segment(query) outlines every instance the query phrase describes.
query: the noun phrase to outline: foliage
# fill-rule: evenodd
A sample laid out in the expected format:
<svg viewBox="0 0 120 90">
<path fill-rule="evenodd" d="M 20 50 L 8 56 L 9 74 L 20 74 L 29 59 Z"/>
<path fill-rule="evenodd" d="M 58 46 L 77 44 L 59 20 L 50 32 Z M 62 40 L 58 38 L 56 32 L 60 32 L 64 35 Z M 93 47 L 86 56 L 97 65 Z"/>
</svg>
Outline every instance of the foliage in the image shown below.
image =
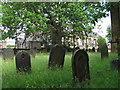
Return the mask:
<svg viewBox="0 0 120 90">
<path fill-rule="evenodd" d="M 106 43 L 105 37 L 104 39 L 102 36 L 99 36 L 97 42 L 99 47 L 100 46 L 101 46 Z"/>
<path fill-rule="evenodd" d="M 43 2 L 45 3 L 37 2 L 15 2 L 13 3 L 3 3 L 2 5 L 3 15 L 2 19 L 3 19 L 2 23 L 3 23 L 4 30 L 8 29 L 7 30 L 7 32 L 5 31 L 2 32 L 4 32 L 3 37 L 5 38 L 9 37 L 10 38 L 18 38 L 18 35 L 19 37 L 21 33 L 25 33 L 25 38 L 29 36 L 34 36 L 43 37 L 46 33 L 48 37 L 50 35 L 52 35 L 47 32 L 50 32 L 48 26 L 46 25 L 50 24 L 58 34 L 55 38 L 59 37 L 58 40 L 59 38 L 58 43 L 60 39 L 61 40 L 62 37 L 69 37 L 69 33 L 74 34 L 72 38 L 76 38 L 76 36 L 82 37 L 88 33 L 91 33 L 91 30 L 95 24 L 98 20 L 99 19 L 103 17 L 106 17 L 106 5 L 99 2 L 90 2 L 92 3 L 84 2 L 71 2 L 73 3 L 65 2 Z M 69 30 L 68 27 L 71 26 L 72 31 Z M 39 34 L 36 32 L 40 32 Z M 67 27 L 67 31 L 66 29 Z"/>
<path fill-rule="evenodd" d="M 2 58 L 0 57 L 0 65 L 2 62 L 2 88 L 81 88 L 81 85 L 83 84 L 78 84 L 75 86 L 73 86 L 72 77 L 71 59 L 72 55 L 71 53 L 66 54 L 65 58 L 64 67 L 62 70 L 55 70 L 57 71 L 50 70 L 46 67 L 48 67 L 48 62 L 49 54 L 43 53 L 39 54 L 37 54 L 36 59 L 32 58 L 32 72 L 29 74 L 20 73 L 16 73 L 16 68 L 15 61 L 13 60 L 9 60 L 7 61 L 1 60 Z M 89 84 L 85 84 L 82 88 L 118 88 L 118 71 L 114 71 L 110 69 L 110 64 L 109 66 L 110 61 L 116 59 L 117 55 L 118 54 L 112 53 L 110 53 L 110 57 L 108 58 L 107 58 L 101 62 L 100 53 L 89 53 L 90 74 L 91 79 Z"/>
<path fill-rule="evenodd" d="M 109 41 L 113 40 L 112 39 L 112 30 L 110 26 L 108 26 L 107 29 L 107 35 L 106 36 Z"/>
</svg>

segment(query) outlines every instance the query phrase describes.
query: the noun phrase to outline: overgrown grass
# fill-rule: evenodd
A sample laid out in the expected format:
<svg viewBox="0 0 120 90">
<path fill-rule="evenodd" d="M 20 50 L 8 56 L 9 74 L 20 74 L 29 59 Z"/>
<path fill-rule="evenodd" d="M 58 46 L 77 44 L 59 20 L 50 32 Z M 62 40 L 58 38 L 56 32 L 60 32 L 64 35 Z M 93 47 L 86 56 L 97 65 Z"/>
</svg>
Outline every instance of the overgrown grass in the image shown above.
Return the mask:
<svg viewBox="0 0 120 90">
<path fill-rule="evenodd" d="M 0 63 L 2 63 L 2 88 L 80 88 L 81 86 L 81 84 L 77 84 L 77 85 L 73 87 L 72 76 L 71 59 L 72 55 L 71 53 L 67 53 L 65 57 L 64 67 L 63 70 L 49 70 L 48 67 L 48 63 L 49 53 L 43 53 L 41 54 L 37 54 L 36 58 L 31 58 L 32 68 L 32 72 L 29 74 L 20 73 L 16 73 L 16 69 L 15 60 L 10 60 L 4 61 L 0 56 Z M 83 88 L 118 88 L 118 71 L 114 71 L 110 69 L 110 64 L 108 63 L 112 60 L 117 58 L 117 55 L 114 53 L 110 53 L 109 58 L 107 58 L 103 60 L 100 59 L 100 53 L 88 53 L 89 55 L 90 74 L 91 79 L 89 84 L 85 84 Z"/>
</svg>

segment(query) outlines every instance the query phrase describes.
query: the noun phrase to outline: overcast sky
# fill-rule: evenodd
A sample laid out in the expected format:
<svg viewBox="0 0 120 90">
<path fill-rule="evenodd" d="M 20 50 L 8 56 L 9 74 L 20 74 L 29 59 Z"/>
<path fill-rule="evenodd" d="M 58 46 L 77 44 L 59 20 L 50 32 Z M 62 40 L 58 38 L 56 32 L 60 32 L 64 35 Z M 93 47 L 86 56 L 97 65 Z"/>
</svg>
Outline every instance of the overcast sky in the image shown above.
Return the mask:
<svg viewBox="0 0 120 90">
<path fill-rule="evenodd" d="M 111 18 L 109 13 L 109 16 L 105 18 L 102 18 L 101 21 L 98 22 L 93 30 L 93 32 L 95 32 L 99 35 L 105 38 L 106 38 L 107 32 L 106 31 L 108 26 L 110 25 L 111 27 Z M 99 25 L 100 27 L 100 29 L 98 29 L 98 27 Z M 100 25 L 101 25 L 102 26 L 100 26 Z"/>
</svg>

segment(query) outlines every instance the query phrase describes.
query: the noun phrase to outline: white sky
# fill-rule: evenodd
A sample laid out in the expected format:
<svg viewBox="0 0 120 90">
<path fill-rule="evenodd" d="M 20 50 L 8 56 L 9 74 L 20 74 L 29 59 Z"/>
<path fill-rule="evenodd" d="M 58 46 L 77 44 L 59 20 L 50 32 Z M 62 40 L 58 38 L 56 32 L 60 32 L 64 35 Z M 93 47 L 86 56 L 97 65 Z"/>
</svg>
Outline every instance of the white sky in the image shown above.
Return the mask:
<svg viewBox="0 0 120 90">
<path fill-rule="evenodd" d="M 106 31 L 108 26 L 110 25 L 111 27 L 111 21 L 110 14 L 108 17 L 100 19 L 102 20 L 98 22 L 93 30 L 93 32 L 95 32 L 99 35 L 105 38 L 107 34 L 107 32 Z M 100 25 L 101 25 L 99 30 L 98 28 L 99 24 Z"/>
</svg>

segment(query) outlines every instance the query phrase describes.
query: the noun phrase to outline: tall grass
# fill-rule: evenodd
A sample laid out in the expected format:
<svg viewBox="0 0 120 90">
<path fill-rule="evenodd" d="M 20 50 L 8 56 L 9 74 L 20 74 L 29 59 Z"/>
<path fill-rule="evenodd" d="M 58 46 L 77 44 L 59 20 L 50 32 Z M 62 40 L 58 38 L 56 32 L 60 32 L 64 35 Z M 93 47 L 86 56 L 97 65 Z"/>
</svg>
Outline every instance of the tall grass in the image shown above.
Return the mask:
<svg viewBox="0 0 120 90">
<path fill-rule="evenodd" d="M 20 73 L 16 73 L 16 69 L 15 60 L 0 60 L 0 61 L 2 64 L 2 88 L 80 88 L 81 86 L 81 84 L 77 84 L 77 85 L 73 87 L 72 76 L 71 59 L 72 55 L 71 53 L 67 53 L 65 57 L 64 68 L 61 70 L 50 70 L 48 69 L 48 65 L 49 53 L 40 53 L 42 54 L 37 54 L 36 58 L 31 58 L 32 67 L 32 71 L 30 74 Z M 117 58 L 117 55 L 114 53 L 110 53 L 109 58 L 107 58 L 103 60 L 100 59 L 100 53 L 88 53 L 89 55 L 90 74 L 91 79 L 89 84 L 85 84 L 83 88 L 118 88 L 118 71 L 114 71 L 110 69 L 110 67 L 109 62 L 112 60 Z"/>
</svg>

